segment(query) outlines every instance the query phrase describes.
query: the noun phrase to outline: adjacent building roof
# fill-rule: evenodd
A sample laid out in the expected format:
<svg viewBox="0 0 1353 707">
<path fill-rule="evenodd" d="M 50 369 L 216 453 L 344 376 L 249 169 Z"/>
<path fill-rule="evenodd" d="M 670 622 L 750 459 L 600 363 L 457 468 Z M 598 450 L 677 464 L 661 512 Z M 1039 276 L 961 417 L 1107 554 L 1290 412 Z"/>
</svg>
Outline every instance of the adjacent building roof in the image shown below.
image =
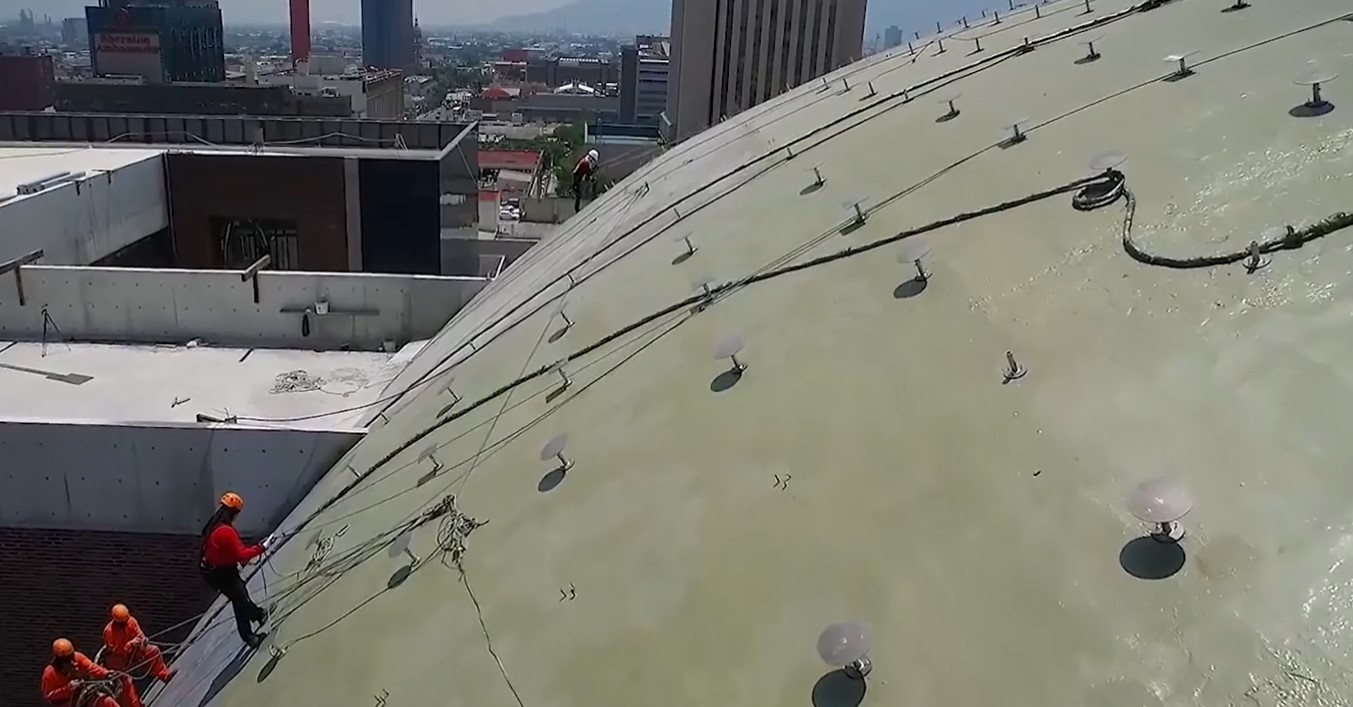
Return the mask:
<svg viewBox="0 0 1353 707">
<path fill-rule="evenodd" d="M 871 57 L 738 115 L 678 145 L 595 201 L 496 280 L 386 390 L 411 390 L 346 460 L 358 473 L 332 472 L 281 527 L 288 539 L 252 580 L 252 592 L 273 607 L 268 647 L 245 654 L 229 618 L 218 614 L 178 659 L 182 672 L 158 698 L 158 705 L 406 704 L 545 705 L 833 704 L 1116 705 L 1343 704 L 1353 689 L 1349 668 L 1349 416 L 1353 414 L 1348 230 L 1261 255 L 1259 271 L 1188 258 L 1239 259 L 1270 228 L 1305 229 L 1353 205 L 1353 89 L 1338 80 L 1323 87 L 1335 110 L 1306 107 L 1312 88 L 1292 83 L 1312 70 L 1350 74 L 1347 0 L 1263 1 L 1229 12 L 1230 0 L 1127 1 L 1063 0 L 963 31 Z M 1158 475 L 1186 480 L 1195 496 L 1183 544 L 1157 543 L 1124 502 L 1139 483 Z M 819 659 L 814 646 L 825 625 L 852 619 L 871 625 L 873 671 L 865 689 Z"/>
<path fill-rule="evenodd" d="M 538 151 L 522 150 L 479 150 L 478 155 L 478 161 L 480 169 L 499 169 L 534 171 L 539 167 L 542 154 Z"/>
<path fill-rule="evenodd" d="M 20 185 L 36 181 L 65 172 L 89 172 L 112 171 L 144 160 L 158 157 L 164 150 L 149 148 L 118 149 L 114 148 L 94 150 L 87 146 L 73 145 L 56 145 L 36 146 L 31 143 L 0 143 L 0 205 L 13 199 L 21 199 L 25 197 L 16 191 Z"/>
</svg>

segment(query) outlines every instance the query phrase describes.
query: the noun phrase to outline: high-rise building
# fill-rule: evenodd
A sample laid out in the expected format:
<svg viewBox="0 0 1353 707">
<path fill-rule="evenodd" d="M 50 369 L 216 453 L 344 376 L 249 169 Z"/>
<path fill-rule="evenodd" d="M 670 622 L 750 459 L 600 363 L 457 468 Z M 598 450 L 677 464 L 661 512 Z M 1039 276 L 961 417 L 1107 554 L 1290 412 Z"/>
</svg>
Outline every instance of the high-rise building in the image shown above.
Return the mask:
<svg viewBox="0 0 1353 707">
<path fill-rule="evenodd" d="M 862 54 L 866 0 L 673 0 L 671 31 L 672 58 L 667 111 L 663 127 L 669 139 L 682 140 L 725 117 L 751 107 L 796 86 L 860 58 Z"/>
<path fill-rule="evenodd" d="M 661 115 L 666 109 L 670 63 L 670 43 L 667 37 L 638 36 L 634 46 L 622 48 L 620 92 L 621 101 L 620 118 L 623 123 L 653 125 L 657 124 Z"/>
<path fill-rule="evenodd" d="M 55 79 L 52 56 L 21 52 L 12 54 L 0 50 L 0 110 L 41 111 L 54 104 Z"/>
<path fill-rule="evenodd" d="M 184 81 L 217 82 L 225 80 L 221 11 L 217 0 L 100 0 L 100 5 L 85 8 L 93 70 L 96 75 L 137 75 L 152 83 Z"/>
<path fill-rule="evenodd" d="M 409 70 L 415 68 L 415 38 L 412 0 L 362 0 L 361 7 L 362 14 L 361 21 L 363 64 L 368 67 L 393 68 Z"/>
<path fill-rule="evenodd" d="M 895 25 L 888 27 L 884 33 L 884 49 L 891 49 L 902 44 L 903 38 L 903 30 L 899 27 Z"/>
<path fill-rule="evenodd" d="M 88 43 L 88 25 L 85 18 L 80 17 L 78 18 L 64 18 L 62 21 L 62 39 L 63 45 L 70 47 L 80 45 L 84 45 Z"/>
</svg>

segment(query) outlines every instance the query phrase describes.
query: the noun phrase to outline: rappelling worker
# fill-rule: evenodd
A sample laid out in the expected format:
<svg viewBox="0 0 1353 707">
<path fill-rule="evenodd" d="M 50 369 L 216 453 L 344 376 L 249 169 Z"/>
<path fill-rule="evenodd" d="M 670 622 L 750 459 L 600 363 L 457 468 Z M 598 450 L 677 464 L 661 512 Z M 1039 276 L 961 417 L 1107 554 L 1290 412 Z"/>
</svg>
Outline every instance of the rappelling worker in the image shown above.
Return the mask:
<svg viewBox="0 0 1353 707">
<path fill-rule="evenodd" d="M 78 699 L 82 691 L 91 688 L 85 681 L 100 681 L 109 679 L 112 673 L 75 650 L 73 644 L 65 638 L 59 638 L 52 643 L 53 657 L 42 674 L 41 687 L 46 702 L 56 707 L 75 707 L 78 701 L 81 707 L 119 707 L 118 702 L 106 693 L 93 699 Z"/>
<path fill-rule="evenodd" d="M 142 669 L 160 682 L 168 683 L 176 672 L 166 666 L 161 650 L 151 643 L 125 605 L 116 603 L 110 611 L 110 620 L 103 630 L 105 648 L 102 661 L 104 666 L 117 671 L 142 673 Z"/>
<path fill-rule="evenodd" d="M 232 524 L 243 508 L 242 497 L 232 492 L 227 492 L 221 497 L 219 506 L 203 528 L 200 569 L 206 582 L 231 602 L 239 634 L 246 644 L 255 649 L 262 643 L 262 636 L 254 632 L 250 622 L 261 624 L 266 620 L 267 612 L 252 601 L 239 571 L 239 566 L 265 553 L 268 540 L 254 546 L 245 546 Z"/>
<path fill-rule="evenodd" d="M 595 198 L 596 189 L 595 182 L 597 169 L 599 161 L 599 152 L 595 149 L 590 149 L 576 164 L 572 174 L 572 187 L 575 197 L 575 213 L 580 210 L 582 195 L 582 190 L 584 183 L 592 184 L 593 197 Z"/>
</svg>

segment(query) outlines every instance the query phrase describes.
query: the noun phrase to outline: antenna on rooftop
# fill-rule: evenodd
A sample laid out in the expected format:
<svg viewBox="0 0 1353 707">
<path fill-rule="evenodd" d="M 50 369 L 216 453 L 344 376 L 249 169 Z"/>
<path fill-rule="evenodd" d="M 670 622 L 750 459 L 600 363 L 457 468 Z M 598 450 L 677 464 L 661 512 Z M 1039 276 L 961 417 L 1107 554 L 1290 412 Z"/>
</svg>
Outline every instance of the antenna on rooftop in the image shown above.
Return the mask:
<svg viewBox="0 0 1353 707">
<path fill-rule="evenodd" d="M 1163 61 L 1177 64 L 1177 68 L 1171 76 L 1173 78 L 1182 78 L 1194 74 L 1194 70 L 1188 66 L 1188 59 L 1199 52 L 1195 50 L 1176 54 L 1172 54 L 1163 58 Z"/>
<path fill-rule="evenodd" d="M 1127 500 L 1127 506 L 1130 513 L 1142 521 L 1156 525 L 1156 529 L 1151 533 L 1151 537 L 1159 542 L 1168 543 L 1178 542 L 1186 535 L 1185 530 L 1178 521 L 1191 511 L 1193 503 L 1189 490 L 1184 483 L 1176 479 L 1157 478 L 1142 483 L 1131 492 Z"/>
<path fill-rule="evenodd" d="M 1012 351 L 1005 352 L 1006 365 L 1003 373 L 1004 383 L 1009 383 L 1025 376 L 1027 371 L 1015 358 Z"/>
<path fill-rule="evenodd" d="M 561 433 L 546 442 L 542 447 L 540 453 L 540 457 L 541 461 L 549 461 L 555 458 L 559 463 L 558 471 L 567 472 L 573 467 L 573 462 L 564 456 L 564 451 L 568 442 L 567 434 Z"/>
<path fill-rule="evenodd" d="M 421 559 L 409 549 L 412 537 L 412 529 L 406 529 L 397 536 L 391 543 L 388 548 L 388 555 L 392 558 L 398 558 L 401 554 L 408 557 L 411 562 L 411 567 L 416 567 L 421 563 Z"/>
<path fill-rule="evenodd" d="M 1083 57 L 1077 60 L 1077 63 L 1084 64 L 1100 60 L 1101 56 L 1094 45 L 1102 40 L 1102 36 L 1096 35 L 1079 42 L 1087 47 L 1087 54 Z"/>
<path fill-rule="evenodd" d="M 736 357 L 745 348 L 745 340 L 741 334 L 730 334 L 718 341 L 714 347 L 713 354 L 716 360 L 729 359 L 732 365 L 731 373 L 738 375 L 742 374 L 748 366 Z"/>
<path fill-rule="evenodd" d="M 898 262 L 904 264 L 914 264 L 916 271 L 916 280 L 920 282 L 928 281 L 929 275 L 924 268 L 923 259 L 929 255 L 931 249 L 929 244 L 925 241 L 917 239 L 905 241 L 901 251 L 898 255 Z"/>
<path fill-rule="evenodd" d="M 1089 165 L 1090 170 L 1095 173 L 1109 173 L 1116 172 L 1118 167 L 1122 165 L 1127 159 L 1124 153 L 1117 151 L 1107 151 L 1096 155 L 1090 160 Z"/>
<path fill-rule="evenodd" d="M 873 667 L 868 655 L 872 647 L 871 631 L 869 625 L 856 621 L 828 625 L 819 636 L 816 647 L 819 657 L 829 665 L 842 668 L 844 673 L 851 679 L 862 680 L 870 673 Z"/>
</svg>

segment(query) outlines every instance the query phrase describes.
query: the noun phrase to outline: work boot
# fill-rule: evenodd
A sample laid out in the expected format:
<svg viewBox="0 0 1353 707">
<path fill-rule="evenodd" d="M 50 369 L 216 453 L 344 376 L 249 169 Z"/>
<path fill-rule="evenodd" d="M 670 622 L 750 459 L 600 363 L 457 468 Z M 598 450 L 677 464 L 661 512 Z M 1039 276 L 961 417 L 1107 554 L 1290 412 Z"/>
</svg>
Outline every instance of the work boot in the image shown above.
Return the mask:
<svg viewBox="0 0 1353 707">
<path fill-rule="evenodd" d="M 156 676 L 156 679 L 163 683 L 168 684 L 177 673 L 177 668 L 170 667 L 161 674 Z"/>
<path fill-rule="evenodd" d="M 260 647 L 264 637 L 260 634 L 254 633 L 245 638 L 244 640 L 247 646 L 252 649 L 256 649 Z"/>
<path fill-rule="evenodd" d="M 255 622 L 261 625 L 267 622 L 269 614 L 268 610 L 266 608 L 259 606 L 261 607 L 257 607 L 257 618 Z"/>
</svg>

